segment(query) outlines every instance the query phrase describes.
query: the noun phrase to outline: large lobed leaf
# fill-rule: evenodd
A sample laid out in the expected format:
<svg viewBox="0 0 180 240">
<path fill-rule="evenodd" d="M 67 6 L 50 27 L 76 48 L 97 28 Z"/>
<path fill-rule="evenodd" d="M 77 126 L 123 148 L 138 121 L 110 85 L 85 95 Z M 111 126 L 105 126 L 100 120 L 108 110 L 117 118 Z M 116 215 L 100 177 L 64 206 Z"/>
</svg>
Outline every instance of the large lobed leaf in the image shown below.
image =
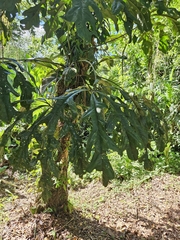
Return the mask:
<svg viewBox="0 0 180 240">
<path fill-rule="evenodd" d="M 99 22 L 101 23 L 103 19 L 102 13 L 95 2 L 92 0 L 85 0 L 87 1 L 81 0 L 73 0 L 72 3 L 72 8 L 65 14 L 64 19 L 70 22 L 75 22 L 78 35 L 82 38 L 86 39 L 87 41 L 91 42 L 92 38 L 92 36 L 94 36 L 98 38 L 97 26 L 97 22 Z"/>
</svg>

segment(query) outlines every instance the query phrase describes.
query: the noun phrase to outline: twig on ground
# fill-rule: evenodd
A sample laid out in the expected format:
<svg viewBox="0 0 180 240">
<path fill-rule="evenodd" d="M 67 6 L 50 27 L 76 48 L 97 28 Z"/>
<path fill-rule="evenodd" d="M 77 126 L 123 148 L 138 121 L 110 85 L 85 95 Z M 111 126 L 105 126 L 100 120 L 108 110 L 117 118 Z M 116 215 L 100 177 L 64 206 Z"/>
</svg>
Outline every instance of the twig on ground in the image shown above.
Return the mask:
<svg viewBox="0 0 180 240">
<path fill-rule="evenodd" d="M 64 227 L 68 226 L 69 223 L 75 219 L 73 218 L 64 225 L 60 228 L 56 230 L 56 232 L 60 232 Z"/>
</svg>

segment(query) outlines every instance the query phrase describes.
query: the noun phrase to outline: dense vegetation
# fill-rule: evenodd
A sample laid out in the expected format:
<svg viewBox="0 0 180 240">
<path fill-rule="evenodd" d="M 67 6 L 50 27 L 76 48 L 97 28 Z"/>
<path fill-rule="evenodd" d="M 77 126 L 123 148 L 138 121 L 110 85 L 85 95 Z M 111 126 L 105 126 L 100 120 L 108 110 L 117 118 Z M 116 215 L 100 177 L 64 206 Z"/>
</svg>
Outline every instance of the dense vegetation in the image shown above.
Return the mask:
<svg viewBox="0 0 180 240">
<path fill-rule="evenodd" d="M 39 187 L 42 193 L 42 197 L 47 206 L 57 211 L 67 207 L 68 194 L 67 187 L 67 171 L 71 161 L 74 172 L 80 176 L 95 169 L 102 172 L 102 181 L 105 186 L 115 176 L 111 161 L 112 152 L 116 152 L 127 160 L 116 156 L 116 166 L 122 166 L 137 160 L 142 164 L 146 170 L 152 170 L 158 165 L 165 166 L 179 172 L 178 154 L 180 145 L 179 114 L 180 109 L 179 98 L 180 71 L 179 66 L 180 60 L 179 56 L 180 8 L 178 1 L 141 0 L 137 1 L 128 0 L 102 1 L 95 0 L 81 1 L 77 0 L 69 1 L 50 1 L 36 0 L 27 2 L 19 0 L 6 2 L 5 0 L 0 2 L 0 37 L 2 48 L 2 54 L 0 68 L 0 97 L 1 151 L 2 163 L 6 158 L 14 170 L 29 171 L 40 168 Z"/>
</svg>

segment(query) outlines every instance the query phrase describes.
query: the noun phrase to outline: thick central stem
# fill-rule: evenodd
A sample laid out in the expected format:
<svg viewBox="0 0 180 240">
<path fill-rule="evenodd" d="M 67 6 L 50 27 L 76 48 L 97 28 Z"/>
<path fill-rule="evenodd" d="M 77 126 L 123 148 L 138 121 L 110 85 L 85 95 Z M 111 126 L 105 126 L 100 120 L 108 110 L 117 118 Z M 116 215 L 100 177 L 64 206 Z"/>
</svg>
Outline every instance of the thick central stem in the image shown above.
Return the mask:
<svg viewBox="0 0 180 240">
<path fill-rule="evenodd" d="M 59 166 L 60 174 L 59 172 L 59 177 L 57 180 L 57 186 L 53 188 L 51 192 L 51 196 L 48 201 L 47 203 L 47 207 L 49 207 L 53 209 L 53 211 L 57 212 L 64 211 L 68 211 L 68 195 L 67 182 L 68 184 L 67 174 L 69 162 L 68 157 L 68 150 L 70 139 L 70 137 L 69 136 L 65 136 L 60 140 L 61 144 L 61 150 L 60 148 L 58 154 L 57 158 L 57 162 Z"/>
</svg>

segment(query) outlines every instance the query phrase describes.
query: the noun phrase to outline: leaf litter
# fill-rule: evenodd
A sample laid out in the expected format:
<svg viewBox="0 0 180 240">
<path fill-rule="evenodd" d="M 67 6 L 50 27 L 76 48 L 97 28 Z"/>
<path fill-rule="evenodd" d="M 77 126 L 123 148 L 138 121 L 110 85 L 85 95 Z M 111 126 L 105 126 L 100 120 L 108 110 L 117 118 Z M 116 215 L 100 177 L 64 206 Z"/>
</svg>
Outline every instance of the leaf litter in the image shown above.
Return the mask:
<svg viewBox="0 0 180 240">
<path fill-rule="evenodd" d="M 0 206 L 0 240 L 52 240 L 56 239 L 63 240 L 67 239 L 76 240 L 110 240 L 114 239 L 121 240 L 180 240 L 180 177 L 167 174 L 161 176 L 155 177 L 147 182 L 128 190 L 116 186 L 112 183 L 105 188 L 99 181 L 94 181 L 83 188 L 75 190 L 70 189 L 69 196 L 70 200 L 73 205 L 73 211 L 69 214 L 64 214 L 54 215 L 49 212 L 36 213 L 34 214 L 30 210 L 35 204 L 37 194 L 34 190 L 34 185 L 31 186 L 28 179 L 21 179 L 16 175 L 7 180 L 0 182 L 0 195 L 1 199 Z M 5 196 L 11 198 L 9 201 L 3 200 Z M 10 184 L 6 184 L 8 180 Z"/>
</svg>

